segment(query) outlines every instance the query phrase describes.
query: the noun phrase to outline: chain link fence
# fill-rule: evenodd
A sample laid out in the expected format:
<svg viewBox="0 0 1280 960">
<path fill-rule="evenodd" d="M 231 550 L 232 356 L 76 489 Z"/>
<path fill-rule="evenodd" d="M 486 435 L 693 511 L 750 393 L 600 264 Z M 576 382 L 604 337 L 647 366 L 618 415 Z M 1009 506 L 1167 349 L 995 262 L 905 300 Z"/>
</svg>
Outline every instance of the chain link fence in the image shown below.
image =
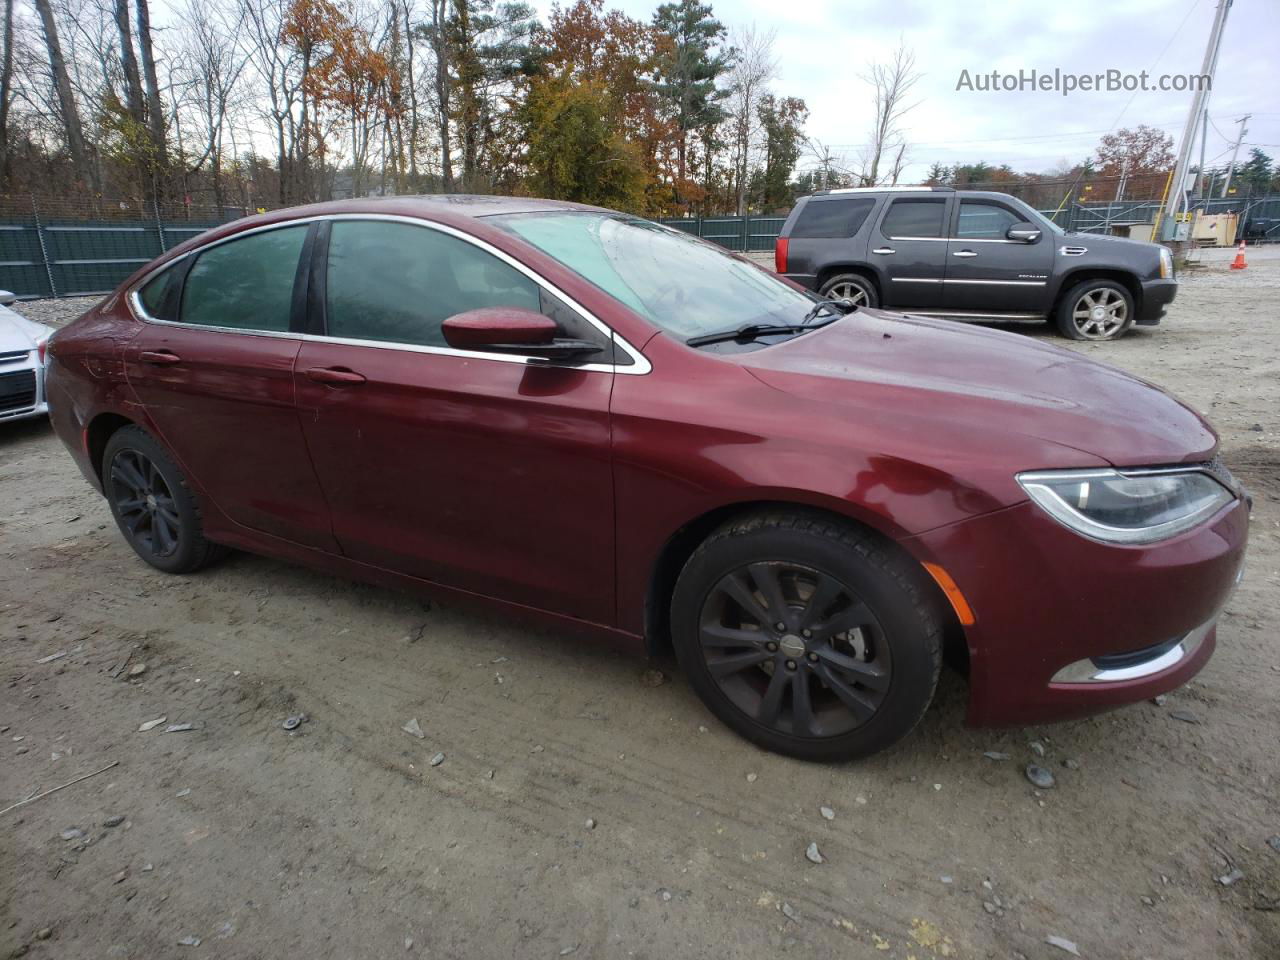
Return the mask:
<svg viewBox="0 0 1280 960">
<path fill-rule="evenodd" d="M 173 247 L 210 228 L 255 212 L 242 207 L 201 206 L 178 202 L 162 203 L 123 200 L 42 198 L 26 196 L 0 196 L 0 287 L 24 298 L 81 296 L 108 292 L 138 268 Z"/>
</svg>

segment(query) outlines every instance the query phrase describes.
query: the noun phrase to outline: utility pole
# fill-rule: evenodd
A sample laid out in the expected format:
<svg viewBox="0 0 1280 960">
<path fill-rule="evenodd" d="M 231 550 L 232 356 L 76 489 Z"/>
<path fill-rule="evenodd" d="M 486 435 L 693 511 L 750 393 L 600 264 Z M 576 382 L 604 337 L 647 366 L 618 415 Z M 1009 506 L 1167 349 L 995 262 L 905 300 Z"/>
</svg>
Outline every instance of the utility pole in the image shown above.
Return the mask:
<svg viewBox="0 0 1280 960">
<path fill-rule="evenodd" d="M 1122 159 L 1122 167 L 1115 197 L 1115 203 L 1122 200 L 1127 178 L 1129 155 L 1127 152 Z"/>
<path fill-rule="evenodd" d="M 1232 0 L 1218 0 L 1215 16 L 1206 47 L 1200 75 L 1209 79 L 1199 81 L 1190 107 L 1181 140 L 1171 188 L 1173 192 L 1168 202 L 1168 214 L 1161 231 L 1164 240 L 1172 238 L 1176 229 L 1176 219 L 1185 199 L 1184 187 L 1197 125 L 1206 107 L 1215 71 L 1224 28 Z"/>
<path fill-rule="evenodd" d="M 1221 197 L 1226 198 L 1231 182 L 1239 150 L 1247 130 L 1245 125 L 1251 115 L 1246 114 L 1235 122 L 1240 123 L 1240 130 L 1235 144 L 1233 150 L 1225 181 L 1222 190 Z"/>
<path fill-rule="evenodd" d="M 1207 106 L 1202 112 L 1202 122 L 1199 165 L 1198 166 L 1195 191 L 1197 198 L 1205 198 L 1204 185 L 1208 119 Z"/>
</svg>

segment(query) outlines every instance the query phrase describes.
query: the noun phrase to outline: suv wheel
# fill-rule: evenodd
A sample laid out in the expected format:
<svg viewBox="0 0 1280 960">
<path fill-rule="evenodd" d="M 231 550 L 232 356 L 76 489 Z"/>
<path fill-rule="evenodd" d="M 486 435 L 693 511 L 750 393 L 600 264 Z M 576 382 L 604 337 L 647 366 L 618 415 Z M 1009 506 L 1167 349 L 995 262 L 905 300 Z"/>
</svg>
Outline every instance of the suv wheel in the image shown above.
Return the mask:
<svg viewBox="0 0 1280 960">
<path fill-rule="evenodd" d="M 859 274 L 840 274 L 827 281 L 820 290 L 820 294 L 824 299 L 844 301 L 854 307 L 878 307 L 878 298 L 874 287 L 869 280 Z"/>
<path fill-rule="evenodd" d="M 1113 281 L 1089 280 L 1076 285 L 1068 291 L 1058 307 L 1057 324 L 1063 335 L 1071 339 L 1100 341 L 1117 339 L 1125 334 L 1134 322 L 1134 299 L 1125 287 Z"/>
<path fill-rule="evenodd" d="M 672 599 L 671 620 L 675 652 L 691 684 L 712 712 L 743 737 L 767 749 L 806 760 L 843 761 L 877 752 L 905 736 L 923 715 L 932 698 L 941 666 L 941 624 L 909 560 L 885 549 L 875 535 L 837 519 L 811 513 L 770 511 L 743 516 L 724 525 L 696 550 L 681 573 Z"/>
</svg>

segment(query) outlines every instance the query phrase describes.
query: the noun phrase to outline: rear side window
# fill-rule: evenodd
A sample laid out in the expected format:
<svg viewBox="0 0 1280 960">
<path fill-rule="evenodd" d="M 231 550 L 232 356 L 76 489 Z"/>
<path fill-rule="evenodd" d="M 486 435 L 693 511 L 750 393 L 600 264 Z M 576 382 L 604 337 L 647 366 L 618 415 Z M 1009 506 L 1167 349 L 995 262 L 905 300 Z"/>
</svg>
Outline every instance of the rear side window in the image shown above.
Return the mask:
<svg viewBox="0 0 1280 960">
<path fill-rule="evenodd" d="M 155 319 L 173 321 L 177 319 L 177 308 L 183 264 L 175 264 L 152 279 L 138 292 L 138 296 L 147 315 Z"/>
<path fill-rule="evenodd" d="M 894 200 L 881 225 L 881 231 L 886 237 L 901 239 L 942 237 L 945 206 L 945 199 L 905 198 Z"/>
<path fill-rule="evenodd" d="M 850 238 L 856 234 L 875 205 L 875 199 L 868 197 L 861 198 L 812 200 L 805 204 L 790 234 L 794 238 Z"/>
<path fill-rule="evenodd" d="M 211 247 L 200 254 L 188 273 L 182 296 L 180 320 L 187 324 L 284 333 L 289 329 L 293 292 L 299 257 L 309 227 L 301 225 L 256 233 Z"/>
</svg>

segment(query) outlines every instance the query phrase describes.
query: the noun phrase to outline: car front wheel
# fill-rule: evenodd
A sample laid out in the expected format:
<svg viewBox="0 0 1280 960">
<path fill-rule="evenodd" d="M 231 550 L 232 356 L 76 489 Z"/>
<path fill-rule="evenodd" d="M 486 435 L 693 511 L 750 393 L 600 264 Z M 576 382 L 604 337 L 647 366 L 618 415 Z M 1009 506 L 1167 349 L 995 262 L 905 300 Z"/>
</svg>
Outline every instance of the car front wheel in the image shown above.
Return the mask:
<svg viewBox="0 0 1280 960">
<path fill-rule="evenodd" d="M 1080 283 L 1069 290 L 1059 306 L 1057 324 L 1062 335 L 1075 340 L 1112 340 L 1123 336 L 1134 323 L 1134 300 L 1128 290 L 1117 282 L 1094 280 Z"/>
<path fill-rule="evenodd" d="M 694 689 L 717 717 L 745 738 L 776 752 L 806 760 L 837 761 L 867 756 L 901 739 L 920 720 L 932 698 L 941 665 L 941 624 L 910 560 L 888 549 L 874 534 L 822 514 L 764 512 L 737 519 L 723 526 L 696 550 L 680 575 L 672 601 L 672 630 L 675 652 Z"/>
</svg>

